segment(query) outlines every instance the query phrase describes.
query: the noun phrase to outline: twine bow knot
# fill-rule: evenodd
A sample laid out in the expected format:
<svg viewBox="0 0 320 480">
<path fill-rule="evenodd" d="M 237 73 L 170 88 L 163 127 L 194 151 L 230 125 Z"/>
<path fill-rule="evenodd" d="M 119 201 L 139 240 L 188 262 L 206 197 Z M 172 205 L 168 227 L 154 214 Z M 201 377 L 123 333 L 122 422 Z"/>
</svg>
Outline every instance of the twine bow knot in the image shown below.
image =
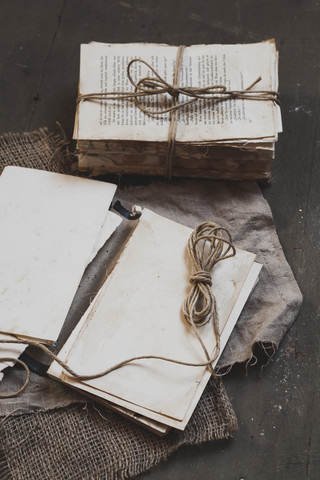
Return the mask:
<svg viewBox="0 0 320 480">
<path fill-rule="evenodd" d="M 81 101 L 122 100 L 133 101 L 138 109 L 146 115 L 161 115 L 166 113 L 170 113 L 168 136 L 168 153 L 166 171 L 166 177 L 170 179 L 172 175 L 172 161 L 174 150 L 177 126 L 177 111 L 186 106 L 202 100 L 212 100 L 213 104 L 223 102 L 229 99 L 241 99 L 263 101 L 272 101 L 279 104 L 279 96 L 278 92 L 265 90 L 257 91 L 251 89 L 262 80 L 260 75 L 253 83 L 243 90 L 228 90 L 225 85 L 211 85 L 203 87 L 195 87 L 189 86 L 183 87 L 179 86 L 179 81 L 180 77 L 183 53 L 185 46 L 179 46 L 177 52 L 173 77 L 173 83 L 171 84 L 161 77 L 157 71 L 148 63 L 142 59 L 136 58 L 131 60 L 127 66 L 127 76 L 130 82 L 134 86 L 134 91 L 117 91 L 81 94 L 77 97 L 77 107 Z M 158 109 L 150 108 L 143 103 L 144 97 L 157 96 L 167 93 L 172 99 L 171 105 L 162 109 Z M 131 66 L 137 62 L 144 64 L 154 75 L 154 77 L 147 76 L 135 81 L 131 74 Z M 180 95 L 186 96 L 190 99 L 179 103 L 178 101 Z"/>
<path fill-rule="evenodd" d="M 254 86 L 262 80 L 260 75 L 253 83 L 243 90 L 228 90 L 225 85 L 211 85 L 203 87 L 196 87 L 188 86 L 182 87 L 178 85 L 178 79 L 181 66 L 181 61 L 178 57 L 176 64 L 180 70 L 175 69 L 173 83 L 171 84 L 161 77 L 157 71 L 148 63 L 141 59 L 134 59 L 129 62 L 127 68 L 127 76 L 134 89 L 130 97 L 121 93 L 121 98 L 133 98 L 137 107 L 146 114 L 151 115 L 160 115 L 178 110 L 187 105 L 203 100 L 212 100 L 219 102 L 229 99 L 236 98 L 255 100 L 271 100 L 279 104 L 279 96 L 278 92 L 272 91 L 251 91 Z M 145 107 L 139 99 L 148 96 L 160 95 L 162 94 L 169 94 L 173 100 L 178 100 L 179 94 L 184 95 L 190 98 L 190 100 L 178 103 L 174 102 L 167 108 L 157 110 Z M 144 64 L 155 76 L 153 77 L 148 76 L 142 78 L 136 82 L 131 75 L 131 67 L 136 62 Z"/>
</svg>

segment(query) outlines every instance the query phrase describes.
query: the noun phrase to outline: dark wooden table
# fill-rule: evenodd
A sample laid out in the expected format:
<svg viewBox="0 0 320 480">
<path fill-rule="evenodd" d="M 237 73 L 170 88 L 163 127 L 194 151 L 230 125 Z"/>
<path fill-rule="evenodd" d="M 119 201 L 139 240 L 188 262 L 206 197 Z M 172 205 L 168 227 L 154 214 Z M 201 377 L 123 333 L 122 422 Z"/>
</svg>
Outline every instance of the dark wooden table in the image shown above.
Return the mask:
<svg viewBox="0 0 320 480">
<path fill-rule="evenodd" d="M 279 138 L 271 185 L 263 188 L 263 193 L 271 205 L 278 233 L 286 255 L 304 295 L 304 303 L 300 315 L 282 343 L 275 357 L 259 379 L 259 370 L 251 367 L 246 378 L 244 368 L 235 368 L 224 380 L 239 419 L 240 429 L 234 440 L 209 443 L 196 448 L 182 448 L 165 463 L 140 477 L 144 479 L 239 479 L 251 480 L 268 479 L 295 480 L 320 478 L 319 327 L 320 317 L 319 296 L 319 231 L 320 227 L 319 168 L 320 127 L 319 122 L 320 70 L 320 2 L 316 0 L 244 0 L 234 1 L 198 0 L 122 1 L 100 0 L 83 1 L 71 0 L 1 0 L 0 8 L 0 132 L 29 131 L 44 126 L 54 129 L 57 119 L 71 138 L 78 82 L 79 44 L 91 41 L 114 42 L 144 41 L 177 44 L 255 42 L 275 37 L 280 53 L 280 85 L 284 132 Z"/>
</svg>

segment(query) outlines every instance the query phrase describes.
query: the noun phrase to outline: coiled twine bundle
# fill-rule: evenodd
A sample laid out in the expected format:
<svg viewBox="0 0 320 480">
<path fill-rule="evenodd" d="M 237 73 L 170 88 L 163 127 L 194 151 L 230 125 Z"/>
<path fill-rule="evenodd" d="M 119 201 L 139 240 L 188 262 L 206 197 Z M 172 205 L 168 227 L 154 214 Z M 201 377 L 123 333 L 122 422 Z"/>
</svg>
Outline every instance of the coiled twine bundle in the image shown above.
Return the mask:
<svg viewBox="0 0 320 480">
<path fill-rule="evenodd" d="M 235 248 L 232 243 L 232 239 L 228 230 L 212 222 L 203 222 L 192 233 L 188 242 L 188 250 L 192 264 L 193 273 L 189 280 L 192 285 L 191 290 L 183 305 L 183 312 L 187 321 L 193 328 L 194 332 L 202 346 L 209 364 L 209 368 L 213 374 L 212 364 L 219 354 L 220 348 L 220 343 L 219 320 L 215 297 L 213 293 L 211 276 L 214 266 L 220 261 L 234 256 L 236 252 Z M 197 327 L 200 327 L 212 321 L 216 342 L 216 347 L 213 355 L 210 356 L 202 340 L 197 331 Z"/>
</svg>

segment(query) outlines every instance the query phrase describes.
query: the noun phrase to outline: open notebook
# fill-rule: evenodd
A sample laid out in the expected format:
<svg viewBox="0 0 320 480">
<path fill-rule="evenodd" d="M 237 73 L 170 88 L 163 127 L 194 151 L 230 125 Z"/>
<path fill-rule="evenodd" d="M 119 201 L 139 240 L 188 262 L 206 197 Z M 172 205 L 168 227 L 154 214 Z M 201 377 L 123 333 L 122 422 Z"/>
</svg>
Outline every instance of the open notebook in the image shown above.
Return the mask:
<svg viewBox="0 0 320 480">
<path fill-rule="evenodd" d="M 192 363 L 202 363 L 206 361 L 202 348 L 192 329 L 185 320 L 181 308 L 190 288 L 189 279 L 192 273 L 186 248 L 192 230 L 145 209 L 139 222 L 122 252 L 116 265 L 88 310 L 79 323 L 58 356 L 80 375 L 96 373 L 134 356 L 147 355 L 156 355 Z M 137 361 L 98 379 L 83 382 L 71 377 L 54 361 L 48 374 L 101 400 L 125 408 L 167 426 L 184 429 L 193 412 L 210 377 L 207 367 L 193 367 L 168 363 L 161 360 L 148 359 Z M 221 337 L 221 353 L 248 297 L 257 280 L 261 266 L 255 262 L 254 254 L 237 249 L 236 256 L 221 262 L 214 267 L 212 278 L 219 316 Z M 216 343 L 212 323 L 198 329 L 201 337 L 210 353 L 214 350 Z"/>
</svg>

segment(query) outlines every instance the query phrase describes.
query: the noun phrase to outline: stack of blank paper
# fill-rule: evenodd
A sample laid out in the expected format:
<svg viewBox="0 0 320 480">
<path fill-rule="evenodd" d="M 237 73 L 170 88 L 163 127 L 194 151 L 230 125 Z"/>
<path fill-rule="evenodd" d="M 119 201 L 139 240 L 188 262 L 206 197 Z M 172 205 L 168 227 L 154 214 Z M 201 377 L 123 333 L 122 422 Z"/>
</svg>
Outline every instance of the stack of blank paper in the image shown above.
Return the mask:
<svg viewBox="0 0 320 480">
<path fill-rule="evenodd" d="M 191 327 L 186 323 L 181 308 L 190 288 L 189 278 L 192 273 L 187 253 L 187 243 L 192 230 L 145 209 L 136 228 L 121 254 L 119 260 L 92 304 L 66 343 L 59 355 L 71 368 L 81 375 L 91 375 L 132 357 L 146 355 L 155 355 L 193 363 L 204 363 L 206 359 L 200 344 Z M 168 426 L 184 429 L 211 375 L 206 367 L 193 367 L 169 363 L 154 359 L 143 359 L 125 366 L 103 377 L 84 382 L 70 376 L 56 363 L 51 366 L 49 374 L 103 402 L 110 402 Z M 255 262 L 254 254 L 237 249 L 236 256 L 218 263 L 213 270 L 213 289 L 219 313 L 222 351 L 242 309 L 257 279 L 261 266 Z M 212 323 L 199 328 L 199 333 L 210 353 L 214 351 L 216 344 Z"/>
<path fill-rule="evenodd" d="M 92 257 L 92 250 L 96 251 L 116 227 L 119 221 L 116 215 L 108 211 L 116 188 L 114 185 L 55 173 L 17 167 L 6 167 L 0 178 L 0 222 L 1 226 L 0 263 L 0 330 L 2 338 L 9 334 L 49 343 L 56 342 L 85 268 Z M 0 345 L 0 357 L 18 357 L 25 346 L 9 346 Z M 1 363 L 0 371 L 8 365 Z"/>
</svg>

